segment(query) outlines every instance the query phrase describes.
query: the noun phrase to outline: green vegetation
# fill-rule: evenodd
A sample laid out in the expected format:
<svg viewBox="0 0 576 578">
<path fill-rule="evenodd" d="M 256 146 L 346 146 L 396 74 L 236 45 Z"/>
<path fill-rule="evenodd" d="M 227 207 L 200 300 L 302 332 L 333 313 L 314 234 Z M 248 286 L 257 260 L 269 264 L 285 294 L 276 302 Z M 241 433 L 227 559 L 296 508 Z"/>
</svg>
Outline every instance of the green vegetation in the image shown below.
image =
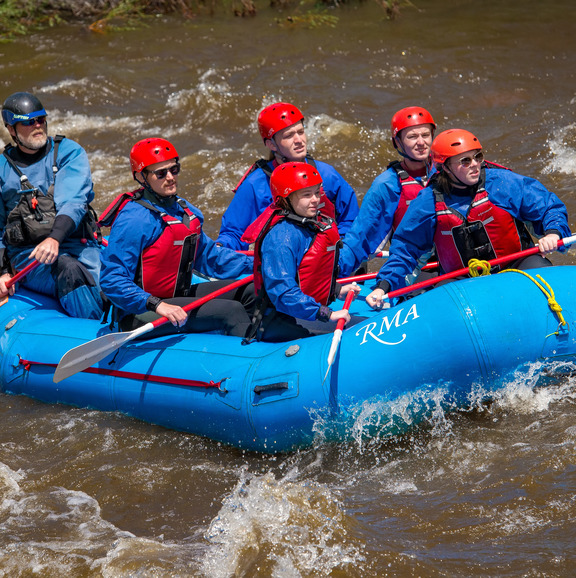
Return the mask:
<svg viewBox="0 0 576 578">
<path fill-rule="evenodd" d="M 360 2 L 364 0 L 92 0 L 88 3 L 84 0 L 4 0 L 0 6 L 0 40 L 7 41 L 27 33 L 67 22 L 80 22 L 94 32 L 100 33 L 146 25 L 146 21 L 150 16 L 160 14 L 176 14 L 185 18 L 191 18 L 198 14 L 213 15 L 217 13 L 231 13 L 239 17 L 251 17 L 256 15 L 260 9 L 271 6 L 283 15 L 276 20 L 280 26 L 301 27 L 335 26 L 339 19 L 334 11 L 328 12 L 328 8 L 337 7 L 346 2 Z M 388 18 L 393 19 L 399 15 L 401 6 L 414 6 L 409 0 L 375 0 L 382 8 Z"/>
<path fill-rule="evenodd" d="M 50 2 L 42 0 L 5 0 L 4 4 L 0 8 L 0 38 L 3 40 L 16 36 L 25 34 L 30 28 L 40 28 L 48 26 L 52 26 L 62 21 L 58 11 L 50 9 Z"/>
</svg>

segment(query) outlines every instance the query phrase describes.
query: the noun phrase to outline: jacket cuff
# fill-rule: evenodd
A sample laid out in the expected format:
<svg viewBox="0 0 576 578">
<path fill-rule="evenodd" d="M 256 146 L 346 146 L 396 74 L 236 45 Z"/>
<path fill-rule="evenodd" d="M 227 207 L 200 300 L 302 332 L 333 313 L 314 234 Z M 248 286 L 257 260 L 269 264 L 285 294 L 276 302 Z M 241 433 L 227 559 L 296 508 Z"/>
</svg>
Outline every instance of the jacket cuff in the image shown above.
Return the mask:
<svg viewBox="0 0 576 578">
<path fill-rule="evenodd" d="M 386 294 L 390 292 L 391 286 L 389 282 L 384 279 L 383 279 L 378 282 L 378 283 L 375 288 L 379 288 L 383 290 Z"/>
<path fill-rule="evenodd" d="M 159 305 L 162 301 L 162 299 L 152 295 L 151 295 L 147 298 L 146 305 L 146 309 L 149 311 L 156 312 L 157 309 Z"/>
<path fill-rule="evenodd" d="M 12 271 L 9 259 L 8 260 L 6 249 L 1 247 L 0 252 L 0 276 L 5 275 L 3 274 L 11 273 Z"/>
<path fill-rule="evenodd" d="M 61 243 L 72 234 L 76 230 L 76 226 L 72 218 L 66 215 L 56 215 L 53 226 L 51 231 L 49 237 L 54 239 L 60 243 Z"/>
<path fill-rule="evenodd" d="M 319 309 L 316 315 L 316 319 L 322 322 L 329 322 L 332 311 L 329 307 L 322 305 Z"/>
</svg>

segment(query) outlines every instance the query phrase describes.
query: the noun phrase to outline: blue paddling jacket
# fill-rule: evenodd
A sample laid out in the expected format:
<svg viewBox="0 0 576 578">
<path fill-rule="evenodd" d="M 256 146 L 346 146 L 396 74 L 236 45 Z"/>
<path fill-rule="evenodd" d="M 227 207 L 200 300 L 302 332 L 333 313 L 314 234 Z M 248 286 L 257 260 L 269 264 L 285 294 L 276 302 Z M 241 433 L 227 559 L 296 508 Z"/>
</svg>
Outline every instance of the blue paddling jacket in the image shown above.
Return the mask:
<svg viewBox="0 0 576 578">
<path fill-rule="evenodd" d="M 240 240 L 247 227 L 273 202 L 270 187 L 270 178 L 263 169 L 257 168 L 247 175 L 236 190 L 235 194 L 229 206 L 223 215 L 221 227 L 217 242 L 227 247 L 237 250 L 248 250 L 248 245 Z M 330 165 L 321 161 L 313 160 L 322 179 L 324 192 L 334 205 L 336 213 L 336 219 L 341 236 L 345 235 L 350 228 L 359 211 L 356 194 L 352 188 L 336 170 Z M 271 173 L 274 167 L 273 161 L 269 160 L 268 167 Z"/>
<path fill-rule="evenodd" d="M 402 191 L 402 185 L 394 167 L 390 167 L 375 179 L 363 198 L 359 213 L 343 241 L 343 246 L 340 253 L 340 271 L 343 276 L 347 276 L 357 269 L 362 262 L 382 245 L 389 240 L 392 232 L 395 215 L 398 207 Z M 413 177 L 415 181 L 422 183 L 423 177 Z"/>
<path fill-rule="evenodd" d="M 165 225 L 159 213 L 150 210 L 136 202 L 128 202 L 119 213 L 111 229 L 108 246 L 102 253 L 101 287 L 111 302 L 125 312 L 138 315 L 146 312 L 146 303 L 150 294 L 142 289 L 135 281 L 136 274 L 143 251 L 159 238 Z M 202 231 L 199 237 L 194 269 L 204 275 L 220 279 L 233 279 L 253 273 L 253 258 L 219 246 Z M 182 220 L 184 216 L 184 210 L 174 198 L 161 204 L 146 200 L 160 211 Z M 199 209 L 185 201 L 187 208 L 203 222 L 203 216 Z"/>
<path fill-rule="evenodd" d="M 502 168 L 491 168 L 485 171 L 485 188 L 492 203 L 508 212 L 511 216 L 529 225 L 538 237 L 551 233 L 556 233 L 563 237 L 570 236 L 566 206 L 555 194 L 544 187 L 539 181 Z M 385 291 L 400 289 L 408 284 L 416 268 L 426 260 L 434 247 L 434 237 L 437 223 L 434 192 L 432 186 L 427 186 L 410 205 L 392 240 L 390 251 L 390 256 L 379 272 L 376 281 Z M 446 204 L 465 216 L 474 195 L 453 194 L 443 196 Z"/>
</svg>

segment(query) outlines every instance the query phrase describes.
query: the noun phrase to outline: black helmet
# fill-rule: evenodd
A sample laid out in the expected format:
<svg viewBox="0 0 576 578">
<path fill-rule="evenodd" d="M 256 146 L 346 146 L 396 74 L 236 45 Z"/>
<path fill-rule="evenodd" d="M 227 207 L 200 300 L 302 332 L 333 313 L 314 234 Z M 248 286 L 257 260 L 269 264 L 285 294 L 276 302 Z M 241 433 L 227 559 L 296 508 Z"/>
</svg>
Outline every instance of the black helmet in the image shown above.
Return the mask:
<svg viewBox="0 0 576 578">
<path fill-rule="evenodd" d="M 17 92 L 8 97 L 5 101 L 2 108 L 2 118 L 5 124 L 12 126 L 19 122 L 28 120 L 42 116 L 48 116 L 40 100 L 32 94 L 27 92 Z"/>
</svg>

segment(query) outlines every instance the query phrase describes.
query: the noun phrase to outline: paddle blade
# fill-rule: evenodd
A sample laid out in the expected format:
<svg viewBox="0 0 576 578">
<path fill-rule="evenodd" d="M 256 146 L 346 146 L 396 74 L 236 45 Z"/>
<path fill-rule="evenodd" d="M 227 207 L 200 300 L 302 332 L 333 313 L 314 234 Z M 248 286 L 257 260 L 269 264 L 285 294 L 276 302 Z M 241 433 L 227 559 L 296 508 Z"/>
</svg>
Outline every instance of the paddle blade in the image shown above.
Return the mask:
<svg viewBox="0 0 576 578">
<path fill-rule="evenodd" d="M 328 367 L 330 367 L 334 361 L 341 339 L 342 335 L 342 330 L 338 328 L 334 332 L 332 341 L 328 356 Z"/>
<path fill-rule="evenodd" d="M 75 347 L 64 354 L 56 368 L 53 380 L 56 383 L 88 368 L 103 359 L 126 343 L 142 333 L 142 332 L 130 331 L 132 332 L 111 333 Z"/>
<path fill-rule="evenodd" d="M 333 363 L 341 340 L 342 334 L 342 329 L 337 328 L 334 332 L 328 356 L 328 365 L 326 373 L 324 377 L 323 384 L 326 379 Z"/>
</svg>

